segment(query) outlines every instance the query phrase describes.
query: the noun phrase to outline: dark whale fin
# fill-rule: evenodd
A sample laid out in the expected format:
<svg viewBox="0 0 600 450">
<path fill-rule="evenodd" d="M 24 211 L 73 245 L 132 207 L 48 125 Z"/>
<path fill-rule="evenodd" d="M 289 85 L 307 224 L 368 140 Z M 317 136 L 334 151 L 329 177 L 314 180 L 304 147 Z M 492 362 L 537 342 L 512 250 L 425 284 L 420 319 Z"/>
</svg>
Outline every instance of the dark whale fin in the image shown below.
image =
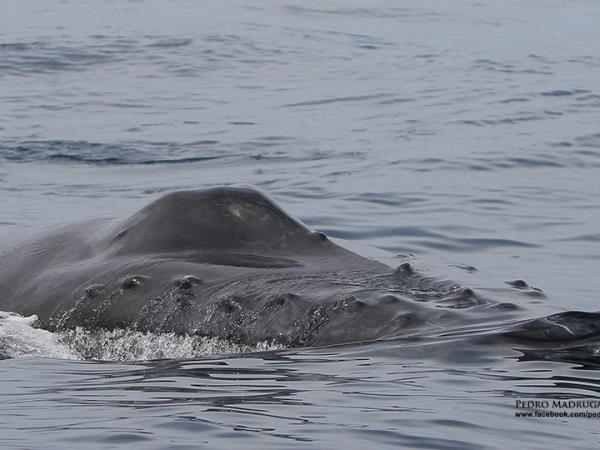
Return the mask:
<svg viewBox="0 0 600 450">
<path fill-rule="evenodd" d="M 254 187 L 221 187 L 205 190 L 185 191 L 168 194 L 150 204 L 120 224 L 108 237 L 108 248 L 115 254 L 188 254 L 199 253 L 212 254 L 209 260 L 222 259 L 214 256 L 232 253 L 244 256 L 245 261 L 253 257 L 247 255 L 282 256 L 293 265 L 287 258 L 291 255 L 320 255 L 340 248 L 329 242 L 323 234 L 311 231 L 298 220 L 288 215 L 264 193 Z M 273 260 L 267 265 L 274 265 Z"/>
</svg>

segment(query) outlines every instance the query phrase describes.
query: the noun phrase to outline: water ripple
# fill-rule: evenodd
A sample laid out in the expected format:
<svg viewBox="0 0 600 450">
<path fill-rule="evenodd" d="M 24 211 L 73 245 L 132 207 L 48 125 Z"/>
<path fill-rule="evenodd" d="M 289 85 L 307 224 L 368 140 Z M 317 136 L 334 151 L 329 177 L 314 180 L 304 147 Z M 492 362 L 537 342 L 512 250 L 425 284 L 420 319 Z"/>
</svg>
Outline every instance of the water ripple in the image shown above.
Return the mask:
<svg viewBox="0 0 600 450">
<path fill-rule="evenodd" d="M 179 164 L 206 161 L 232 157 L 236 155 L 213 150 L 214 145 L 219 141 L 206 140 L 202 141 L 197 141 L 185 144 L 169 143 L 149 143 L 137 142 L 130 145 L 122 144 L 109 144 L 80 141 L 51 140 L 53 141 L 23 141 L 16 144 L 0 144 L 0 157 L 7 160 L 25 163 L 35 161 L 64 162 L 73 162 L 91 164 L 104 164 L 111 165 L 134 164 L 148 165 L 155 164 Z"/>
</svg>

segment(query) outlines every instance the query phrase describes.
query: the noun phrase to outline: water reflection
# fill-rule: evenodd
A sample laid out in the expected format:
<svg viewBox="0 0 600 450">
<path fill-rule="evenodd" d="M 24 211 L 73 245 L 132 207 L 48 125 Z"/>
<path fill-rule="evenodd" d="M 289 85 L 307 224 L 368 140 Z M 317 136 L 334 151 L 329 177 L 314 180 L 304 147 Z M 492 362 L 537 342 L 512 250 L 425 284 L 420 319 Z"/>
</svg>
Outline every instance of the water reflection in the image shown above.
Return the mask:
<svg viewBox="0 0 600 450">
<path fill-rule="evenodd" d="M 515 399 L 582 399 L 599 398 L 600 382 L 595 371 L 597 364 L 581 365 L 582 360 L 557 362 L 560 358 L 549 359 L 548 354 L 482 345 L 478 353 L 455 345 L 405 345 L 382 342 L 369 344 L 296 351 L 277 351 L 193 360 L 161 360 L 122 364 L 90 361 L 67 361 L 38 359 L 6 360 L 0 366 L 0 372 L 13 374 L 0 382 L 3 403 L 9 413 L 18 411 L 33 420 L 23 424 L 24 429 L 50 434 L 67 428 L 76 434 L 94 428 L 122 438 L 118 442 L 136 446 L 142 429 L 185 440 L 196 433 L 208 442 L 218 439 L 257 435 L 264 445 L 273 445 L 280 441 L 324 443 L 339 438 L 348 444 L 374 441 L 384 447 L 395 445 L 478 448 L 487 445 L 491 436 L 503 436 L 509 427 L 516 441 L 531 432 L 531 426 L 514 418 Z M 555 420 L 535 424 L 535 433 L 549 433 L 560 442 L 566 442 L 566 435 L 557 432 Z M 74 423 L 72 415 L 59 415 L 52 426 L 39 427 L 39 420 L 50 420 L 57 408 L 75 413 L 79 419 Z M 588 346 L 569 350 L 574 354 L 594 354 Z M 101 434 L 94 434 L 97 443 L 109 442 Z M 426 429 L 436 426 L 435 437 L 430 437 Z M 120 421 L 104 421 L 108 417 L 120 417 Z M 577 422 L 567 421 L 569 427 L 578 426 Z M 143 424 L 135 431 L 133 424 Z M 449 430 L 446 438 L 441 430 Z"/>
</svg>

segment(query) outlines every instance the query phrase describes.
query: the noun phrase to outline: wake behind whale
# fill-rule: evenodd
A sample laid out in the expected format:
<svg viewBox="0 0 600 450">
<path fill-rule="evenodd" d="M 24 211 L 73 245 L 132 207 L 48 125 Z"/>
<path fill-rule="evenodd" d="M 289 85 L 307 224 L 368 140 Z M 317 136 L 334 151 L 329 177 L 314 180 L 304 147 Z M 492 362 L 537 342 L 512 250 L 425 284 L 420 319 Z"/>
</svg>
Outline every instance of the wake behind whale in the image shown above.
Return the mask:
<svg viewBox="0 0 600 450">
<path fill-rule="evenodd" d="M 517 303 L 484 296 L 456 283 L 425 276 L 406 263 L 396 268 L 355 254 L 330 241 L 323 233 L 315 232 L 287 214 L 263 192 L 251 187 L 229 187 L 171 193 L 148 205 L 124 221 L 96 220 L 68 226 L 0 254 L 0 310 L 36 317 L 38 328 L 68 335 L 82 330 L 114 333 L 123 330 L 135 333 L 216 339 L 238 345 L 234 349 L 245 351 L 267 343 L 275 348 L 316 346 L 411 337 L 454 340 L 460 337 L 480 342 L 514 341 L 539 349 L 557 349 L 596 340 L 600 335 L 600 314 L 564 310 L 538 319 Z M 84 353 L 88 358 L 106 353 Z"/>
</svg>

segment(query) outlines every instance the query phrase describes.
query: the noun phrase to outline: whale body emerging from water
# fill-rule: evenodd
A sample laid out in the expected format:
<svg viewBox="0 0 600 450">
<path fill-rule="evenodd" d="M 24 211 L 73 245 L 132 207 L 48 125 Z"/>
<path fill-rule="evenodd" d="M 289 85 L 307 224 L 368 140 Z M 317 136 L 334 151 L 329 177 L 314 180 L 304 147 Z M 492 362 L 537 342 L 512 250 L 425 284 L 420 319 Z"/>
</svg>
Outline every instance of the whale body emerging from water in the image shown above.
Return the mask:
<svg viewBox="0 0 600 450">
<path fill-rule="evenodd" d="M 454 328 L 482 330 L 482 323 L 500 329 L 501 336 L 532 341 L 571 341 L 600 335 L 600 316 L 592 313 L 565 312 L 538 319 L 523 319 L 519 307 L 512 303 L 492 301 L 454 283 L 420 275 L 407 263 L 394 268 L 351 252 L 335 244 L 322 233 L 313 231 L 287 214 L 263 192 L 253 187 L 225 187 L 172 193 L 155 201 L 124 221 L 96 220 L 68 226 L 21 246 L 2 252 L 0 262 L 0 310 L 38 316 L 40 326 L 51 331 L 81 327 L 96 329 L 132 328 L 136 330 L 210 336 L 251 344 L 267 341 L 287 346 L 310 346 L 382 339 Z"/>
</svg>

